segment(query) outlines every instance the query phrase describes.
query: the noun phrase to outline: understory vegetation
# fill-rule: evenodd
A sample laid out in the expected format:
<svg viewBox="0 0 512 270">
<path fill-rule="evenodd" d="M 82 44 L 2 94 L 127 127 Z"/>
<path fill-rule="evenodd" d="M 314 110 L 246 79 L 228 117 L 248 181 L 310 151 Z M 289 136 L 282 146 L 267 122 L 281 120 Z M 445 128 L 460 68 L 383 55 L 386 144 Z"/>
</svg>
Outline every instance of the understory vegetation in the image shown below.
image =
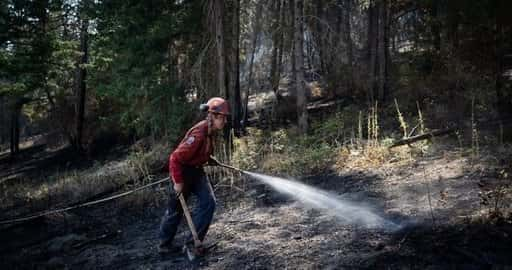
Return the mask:
<svg viewBox="0 0 512 270">
<path fill-rule="evenodd" d="M 441 138 L 436 137 L 392 148 L 389 147 L 405 134 L 404 138 L 411 136 L 410 129 L 421 129 L 420 135 L 428 132 L 431 121 L 423 118 L 425 113 L 418 109 L 412 113 L 395 108 L 378 111 L 376 107 L 365 109 L 351 106 L 322 118 L 312 120 L 313 132 L 307 135 L 300 135 L 295 127 L 283 128 L 272 130 L 249 129 L 247 136 L 236 139 L 232 163 L 246 170 L 288 177 L 306 178 L 310 175 L 341 174 L 345 173 L 381 170 L 387 168 L 410 167 L 423 158 L 441 155 L 447 152 L 456 153 L 456 157 L 468 160 L 465 170 L 468 175 L 479 173 L 483 176 L 483 171 L 492 171 L 496 178 L 480 192 L 482 211 L 490 221 L 503 218 L 511 220 L 512 214 L 510 206 L 512 202 L 512 179 L 510 174 L 512 161 L 512 144 L 500 142 L 501 133 L 497 130 L 491 129 L 479 130 L 468 118 L 467 122 L 472 126 L 465 135 L 463 129 Z M 379 123 L 380 115 L 386 115 L 391 118 L 395 117 L 392 122 Z M 406 121 L 403 114 L 409 115 Z"/>
</svg>

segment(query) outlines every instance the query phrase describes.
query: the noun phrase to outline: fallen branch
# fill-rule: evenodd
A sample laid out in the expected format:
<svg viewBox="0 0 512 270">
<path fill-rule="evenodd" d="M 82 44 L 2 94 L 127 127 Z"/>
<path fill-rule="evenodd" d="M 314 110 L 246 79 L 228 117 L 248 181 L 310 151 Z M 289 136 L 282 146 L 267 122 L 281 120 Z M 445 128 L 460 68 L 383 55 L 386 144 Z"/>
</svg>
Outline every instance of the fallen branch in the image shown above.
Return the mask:
<svg viewBox="0 0 512 270">
<path fill-rule="evenodd" d="M 394 147 L 412 143 L 418 141 L 432 138 L 436 136 L 440 136 L 452 133 L 456 131 L 458 129 L 452 128 L 448 128 L 450 129 L 436 130 L 423 134 L 411 137 L 406 138 L 398 141 L 392 144 L 389 148 L 393 148 Z"/>
<path fill-rule="evenodd" d="M 325 108 L 334 106 L 346 103 L 348 101 L 345 99 L 340 99 L 338 100 L 334 100 L 328 101 L 326 102 L 322 100 L 318 102 L 315 102 L 311 104 L 308 104 L 307 109 L 309 111 L 319 110 Z"/>
</svg>

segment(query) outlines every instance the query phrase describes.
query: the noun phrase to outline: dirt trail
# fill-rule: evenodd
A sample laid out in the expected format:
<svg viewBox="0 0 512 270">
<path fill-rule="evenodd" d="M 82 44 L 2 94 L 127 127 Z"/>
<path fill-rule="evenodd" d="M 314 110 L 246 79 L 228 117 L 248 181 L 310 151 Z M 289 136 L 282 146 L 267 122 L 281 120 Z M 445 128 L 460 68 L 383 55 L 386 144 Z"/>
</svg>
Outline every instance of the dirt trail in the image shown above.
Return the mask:
<svg viewBox="0 0 512 270">
<path fill-rule="evenodd" d="M 156 233 L 167 195 L 162 189 L 149 194 L 157 198 L 158 206 L 147 206 L 141 210 L 130 210 L 131 201 L 113 202 L 104 206 L 70 213 L 70 217 L 57 217 L 44 221 L 45 227 L 42 232 L 36 230 L 24 236 L 53 232 L 67 220 L 66 230 L 60 230 L 48 239 L 16 251 L 3 251 L 2 268 L 93 269 L 321 269 L 490 269 L 505 269 L 512 266 L 510 255 L 512 225 L 506 221 L 493 226 L 471 222 L 472 217 L 483 212 L 478 195 L 482 175 L 468 172 L 468 160 L 453 152 L 446 152 L 441 155 L 424 158 L 408 166 L 387 166 L 371 171 L 348 171 L 340 175 L 330 174 L 305 178 L 301 181 L 341 195 L 354 201 L 370 206 L 383 216 L 405 226 L 395 233 L 346 224 L 322 211 L 304 208 L 300 203 L 292 201 L 257 183 L 252 183 L 243 195 L 234 200 L 220 196 L 216 214 L 206 241 L 218 245 L 203 259 L 193 266 L 181 255 L 159 256 L 156 251 Z M 175 242 L 182 243 L 187 229 L 183 227 Z M 52 229 L 54 223 L 59 225 Z"/>
</svg>

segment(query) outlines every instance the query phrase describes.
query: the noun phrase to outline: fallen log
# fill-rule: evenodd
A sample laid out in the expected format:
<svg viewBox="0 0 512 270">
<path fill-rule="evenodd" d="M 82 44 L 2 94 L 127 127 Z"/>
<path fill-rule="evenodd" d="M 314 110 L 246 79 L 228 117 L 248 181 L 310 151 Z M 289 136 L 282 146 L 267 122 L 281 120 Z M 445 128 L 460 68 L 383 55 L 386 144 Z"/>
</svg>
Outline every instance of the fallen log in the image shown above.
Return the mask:
<svg viewBox="0 0 512 270">
<path fill-rule="evenodd" d="M 279 122 L 278 118 L 279 119 L 287 119 L 295 122 L 296 115 L 295 110 L 295 103 L 282 103 L 278 106 L 293 106 L 286 110 L 282 111 L 281 113 L 277 113 L 277 116 L 273 116 L 273 119 L 269 118 L 274 114 L 273 112 L 274 108 L 271 104 L 258 109 L 256 114 L 248 119 L 245 125 L 250 126 L 266 127 L 268 124 L 268 122 Z M 308 103 L 306 107 L 308 113 L 313 114 L 328 109 L 332 109 L 338 107 L 344 107 L 348 105 L 352 100 L 349 98 L 344 98 L 340 99 L 318 100 L 317 101 Z M 253 113 L 255 111 L 250 111 Z"/>
<path fill-rule="evenodd" d="M 427 133 L 414 136 L 403 139 L 396 142 L 392 144 L 392 145 L 388 147 L 391 148 L 403 145 L 408 144 L 419 141 L 432 138 L 436 136 L 440 136 L 452 133 L 456 131 L 458 129 L 452 128 L 447 128 L 449 129 L 435 130 Z"/>
</svg>

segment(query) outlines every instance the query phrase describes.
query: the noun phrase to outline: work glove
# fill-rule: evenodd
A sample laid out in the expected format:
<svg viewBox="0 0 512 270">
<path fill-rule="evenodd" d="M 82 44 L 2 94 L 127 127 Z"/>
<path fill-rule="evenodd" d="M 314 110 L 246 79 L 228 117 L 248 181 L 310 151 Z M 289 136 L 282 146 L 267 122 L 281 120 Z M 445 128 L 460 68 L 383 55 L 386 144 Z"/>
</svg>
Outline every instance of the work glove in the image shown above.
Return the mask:
<svg viewBox="0 0 512 270">
<path fill-rule="evenodd" d="M 184 187 L 183 183 L 175 183 L 173 188 L 174 188 L 175 193 L 177 194 L 181 194 L 183 190 L 183 185 Z"/>
<path fill-rule="evenodd" d="M 220 164 L 220 162 L 212 156 L 210 156 L 208 161 L 208 165 L 213 166 L 219 166 Z"/>
</svg>

